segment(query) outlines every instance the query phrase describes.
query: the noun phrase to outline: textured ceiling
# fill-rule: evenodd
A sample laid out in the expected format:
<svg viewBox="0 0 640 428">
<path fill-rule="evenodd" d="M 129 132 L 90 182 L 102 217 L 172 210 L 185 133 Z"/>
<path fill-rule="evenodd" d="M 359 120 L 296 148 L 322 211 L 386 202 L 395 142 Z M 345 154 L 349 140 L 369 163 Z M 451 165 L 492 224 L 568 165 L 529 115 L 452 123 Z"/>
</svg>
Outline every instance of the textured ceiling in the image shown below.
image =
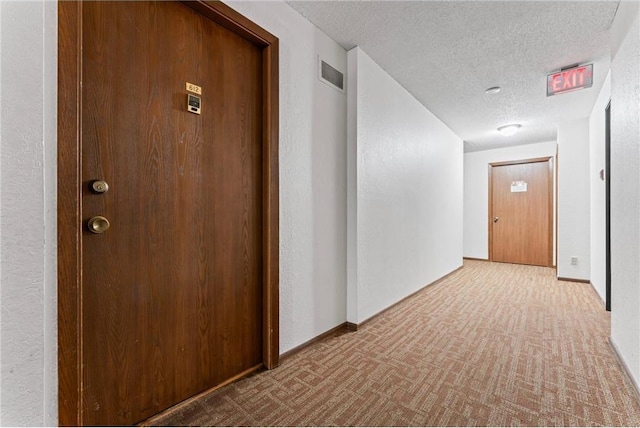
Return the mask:
<svg viewBox="0 0 640 428">
<path fill-rule="evenodd" d="M 555 140 L 558 122 L 588 116 L 608 71 L 610 59 L 609 32 L 619 1 L 607 1 L 288 1 L 291 6 L 347 50 L 357 45 L 465 141 L 465 151 L 470 151 Z M 550 97 L 546 97 L 546 75 L 575 63 L 594 63 L 594 82 L 592 88 Z M 504 137 L 496 131 L 498 127 L 510 123 L 522 123 L 521 131 L 513 137 Z M 493 95 L 485 94 L 485 88 L 500 86 L 502 91 Z"/>
</svg>

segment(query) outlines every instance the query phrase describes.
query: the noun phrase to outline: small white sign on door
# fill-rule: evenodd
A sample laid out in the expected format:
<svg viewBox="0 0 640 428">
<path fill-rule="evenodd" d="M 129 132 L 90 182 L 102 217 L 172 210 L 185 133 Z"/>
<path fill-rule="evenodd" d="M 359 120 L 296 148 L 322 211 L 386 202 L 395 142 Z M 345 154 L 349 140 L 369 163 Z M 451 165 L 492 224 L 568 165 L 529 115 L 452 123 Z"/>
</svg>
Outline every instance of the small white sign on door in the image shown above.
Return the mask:
<svg viewBox="0 0 640 428">
<path fill-rule="evenodd" d="M 517 192 L 527 192 L 527 182 L 523 181 L 513 181 L 511 184 L 511 191 L 512 193 Z"/>
</svg>

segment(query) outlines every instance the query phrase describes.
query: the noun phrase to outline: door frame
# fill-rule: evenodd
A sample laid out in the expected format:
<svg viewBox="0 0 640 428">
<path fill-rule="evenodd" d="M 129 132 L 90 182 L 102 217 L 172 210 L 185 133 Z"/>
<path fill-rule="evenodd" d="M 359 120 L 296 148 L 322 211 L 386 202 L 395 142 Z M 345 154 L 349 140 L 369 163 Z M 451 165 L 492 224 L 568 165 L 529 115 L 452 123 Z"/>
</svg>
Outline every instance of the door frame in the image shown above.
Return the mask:
<svg viewBox="0 0 640 428">
<path fill-rule="evenodd" d="M 606 311 L 611 311 L 611 234 L 611 101 L 610 99 L 605 109 L 605 178 L 604 176 L 605 184 L 605 307 Z"/>
<path fill-rule="evenodd" d="M 57 198 L 58 256 L 58 392 L 59 424 L 77 426 L 83 425 L 82 380 L 82 291 L 83 283 L 82 260 L 82 221 L 81 142 L 82 2 L 60 1 L 58 5 L 58 186 Z M 262 137 L 263 169 L 263 237 L 263 364 L 268 370 L 279 366 L 279 175 L 278 170 L 279 114 L 279 39 L 220 1 L 182 2 L 209 19 L 250 41 L 262 49 L 263 91 L 263 133 Z"/>
<path fill-rule="evenodd" d="M 549 254 L 549 258 L 547 262 L 547 267 L 553 267 L 554 254 L 553 247 L 554 225 L 554 218 L 553 213 L 554 201 L 553 182 L 554 184 L 553 167 L 553 156 L 542 157 L 520 160 L 497 162 L 489 163 L 488 168 L 488 247 L 489 262 L 493 262 L 493 220 L 493 206 L 492 204 L 493 194 L 492 173 L 493 167 L 533 163 L 549 162 L 549 166 L 548 170 L 549 176 L 548 194 L 549 202 L 548 210 L 549 234 L 548 238 Z"/>
</svg>

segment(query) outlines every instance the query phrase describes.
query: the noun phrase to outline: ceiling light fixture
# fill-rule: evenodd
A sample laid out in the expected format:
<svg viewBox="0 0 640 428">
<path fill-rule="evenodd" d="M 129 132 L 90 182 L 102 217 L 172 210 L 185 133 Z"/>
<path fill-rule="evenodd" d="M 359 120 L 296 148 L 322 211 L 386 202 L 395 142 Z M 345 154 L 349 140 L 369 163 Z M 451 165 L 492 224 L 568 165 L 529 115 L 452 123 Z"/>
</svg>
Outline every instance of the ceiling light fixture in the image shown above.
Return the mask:
<svg viewBox="0 0 640 428">
<path fill-rule="evenodd" d="M 493 87 L 486 89 L 485 93 L 488 94 L 495 94 L 499 92 L 500 92 L 501 88 L 498 86 L 494 86 L 496 87 Z"/>
<path fill-rule="evenodd" d="M 501 133 L 506 136 L 511 136 L 518 132 L 521 125 L 519 124 L 509 124 L 511 125 L 507 125 L 499 127 L 498 130 Z"/>
</svg>

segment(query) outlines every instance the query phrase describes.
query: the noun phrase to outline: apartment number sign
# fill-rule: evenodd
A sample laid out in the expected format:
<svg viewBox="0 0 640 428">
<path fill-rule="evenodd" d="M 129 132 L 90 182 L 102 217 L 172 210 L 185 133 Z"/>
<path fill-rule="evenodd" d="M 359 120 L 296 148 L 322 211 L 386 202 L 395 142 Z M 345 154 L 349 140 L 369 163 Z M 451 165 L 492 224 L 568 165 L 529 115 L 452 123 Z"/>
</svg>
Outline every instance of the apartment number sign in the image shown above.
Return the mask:
<svg viewBox="0 0 640 428">
<path fill-rule="evenodd" d="M 512 193 L 523 192 L 527 192 L 527 182 L 525 181 L 513 181 L 511 184 L 511 191 Z"/>
<path fill-rule="evenodd" d="M 200 96 L 197 96 L 202 94 L 202 89 L 200 86 L 193 84 L 189 82 L 186 82 L 186 90 L 191 93 L 187 93 L 187 110 L 192 113 L 201 114 L 201 105 L 202 101 Z"/>
<path fill-rule="evenodd" d="M 195 94 L 200 95 L 202 94 L 202 89 L 200 86 L 187 82 L 186 83 L 186 90 Z"/>
</svg>

